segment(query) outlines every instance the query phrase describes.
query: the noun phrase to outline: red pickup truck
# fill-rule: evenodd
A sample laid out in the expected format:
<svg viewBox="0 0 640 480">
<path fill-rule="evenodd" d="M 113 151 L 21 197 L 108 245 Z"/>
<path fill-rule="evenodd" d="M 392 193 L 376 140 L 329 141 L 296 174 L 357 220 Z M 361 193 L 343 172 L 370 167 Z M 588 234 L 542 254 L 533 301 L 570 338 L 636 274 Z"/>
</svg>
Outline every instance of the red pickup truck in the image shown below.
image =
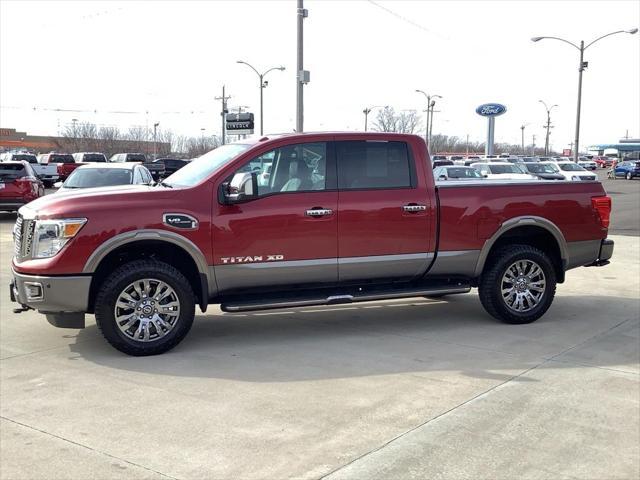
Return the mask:
<svg viewBox="0 0 640 480">
<path fill-rule="evenodd" d="M 562 283 L 569 268 L 606 265 L 613 253 L 613 242 L 607 238 L 611 201 L 598 181 L 569 182 L 537 180 L 517 181 L 488 180 L 435 182 L 425 142 L 418 136 L 386 133 L 311 133 L 265 137 L 219 147 L 190 163 L 157 185 L 108 188 L 43 197 L 21 208 L 14 230 L 15 244 L 11 298 L 21 306 L 15 310 L 38 309 L 54 326 L 83 328 L 85 313 L 94 313 L 100 331 L 115 348 L 133 356 L 163 353 L 178 344 L 192 327 L 196 305 L 204 312 L 209 304 L 218 304 L 227 312 L 337 304 L 417 296 L 438 296 L 465 293 L 478 286 L 480 301 L 489 314 L 508 323 L 530 323 L 544 314 L 552 303 L 557 283 Z"/>
<path fill-rule="evenodd" d="M 62 153 L 49 153 L 47 154 L 43 154 L 39 156 L 38 161 L 41 164 L 57 164 L 57 171 L 60 181 L 62 182 L 77 168 L 86 163 L 76 162 L 73 156 L 74 155 Z"/>
</svg>

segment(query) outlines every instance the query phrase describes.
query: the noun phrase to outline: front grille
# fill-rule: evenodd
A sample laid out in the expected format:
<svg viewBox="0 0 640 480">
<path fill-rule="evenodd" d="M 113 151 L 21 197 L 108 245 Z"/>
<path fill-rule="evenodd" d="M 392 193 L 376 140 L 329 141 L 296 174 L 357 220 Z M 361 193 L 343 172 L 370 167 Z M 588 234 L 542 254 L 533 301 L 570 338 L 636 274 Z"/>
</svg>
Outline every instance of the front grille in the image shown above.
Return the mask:
<svg viewBox="0 0 640 480">
<path fill-rule="evenodd" d="M 591 181 L 595 180 L 593 176 L 579 176 L 580 180 L 583 181 Z"/>
<path fill-rule="evenodd" d="M 35 221 L 33 220 L 24 219 L 22 215 L 19 214 L 16 221 L 13 232 L 14 238 L 14 253 L 17 261 L 31 256 L 31 252 L 32 241 L 34 235 Z"/>
<path fill-rule="evenodd" d="M 13 232 L 14 240 L 14 254 L 17 258 L 21 256 L 21 247 L 22 233 L 23 217 L 19 214 L 15 223 Z"/>
</svg>

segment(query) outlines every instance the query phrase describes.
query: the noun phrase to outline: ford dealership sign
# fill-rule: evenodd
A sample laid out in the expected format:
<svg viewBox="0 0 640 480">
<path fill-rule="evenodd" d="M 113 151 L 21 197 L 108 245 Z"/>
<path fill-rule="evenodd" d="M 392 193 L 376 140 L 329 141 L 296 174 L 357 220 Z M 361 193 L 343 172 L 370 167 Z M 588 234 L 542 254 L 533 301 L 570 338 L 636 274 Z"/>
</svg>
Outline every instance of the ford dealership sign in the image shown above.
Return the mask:
<svg viewBox="0 0 640 480">
<path fill-rule="evenodd" d="M 505 113 L 507 109 L 505 105 L 494 103 L 488 103 L 478 106 L 476 109 L 476 113 L 482 116 L 489 117 L 493 117 L 501 115 Z"/>
</svg>

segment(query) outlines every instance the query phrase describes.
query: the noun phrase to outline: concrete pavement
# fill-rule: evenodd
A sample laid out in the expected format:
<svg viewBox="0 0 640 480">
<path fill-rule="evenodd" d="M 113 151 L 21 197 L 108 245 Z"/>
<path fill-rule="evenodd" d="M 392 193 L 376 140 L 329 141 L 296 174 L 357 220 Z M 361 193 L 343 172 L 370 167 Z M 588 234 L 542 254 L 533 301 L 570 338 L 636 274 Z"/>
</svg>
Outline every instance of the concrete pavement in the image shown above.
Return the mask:
<svg viewBox="0 0 640 480">
<path fill-rule="evenodd" d="M 85 330 L 57 330 L 35 313 L 12 314 L 6 290 L 9 279 L 10 219 L 0 219 L 0 314 L 0 479 L 152 478 L 270 479 L 275 478 L 639 478 L 640 466 L 640 238 L 616 235 L 616 250 L 611 266 L 570 271 L 547 315 L 532 325 L 512 326 L 499 323 L 484 313 L 475 293 L 441 301 L 414 299 L 367 304 L 245 314 L 224 314 L 214 307 L 205 315 L 199 315 L 189 336 L 177 349 L 165 355 L 146 358 L 129 358 L 110 348 L 99 335 L 91 316 Z"/>
</svg>

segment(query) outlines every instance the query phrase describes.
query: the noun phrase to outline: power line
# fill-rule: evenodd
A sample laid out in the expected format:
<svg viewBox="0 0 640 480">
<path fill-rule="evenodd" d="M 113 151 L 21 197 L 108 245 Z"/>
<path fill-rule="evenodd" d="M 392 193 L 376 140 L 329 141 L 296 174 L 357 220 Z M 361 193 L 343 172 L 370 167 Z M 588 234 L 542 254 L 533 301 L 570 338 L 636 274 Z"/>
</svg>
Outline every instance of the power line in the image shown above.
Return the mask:
<svg viewBox="0 0 640 480">
<path fill-rule="evenodd" d="M 373 0 L 366 0 L 371 4 L 375 6 L 400 20 L 405 22 L 427 33 L 435 35 L 443 39 L 449 40 L 449 38 L 431 30 L 420 24 L 384 6 Z"/>
<path fill-rule="evenodd" d="M 39 111 L 43 111 L 69 113 L 81 113 L 104 114 L 120 114 L 127 115 L 131 114 L 146 115 L 163 115 L 176 114 L 180 115 L 185 114 L 189 115 L 194 114 L 204 114 L 209 113 L 213 110 L 196 110 L 174 111 L 153 111 L 149 110 L 139 111 L 113 110 L 87 109 L 63 108 L 36 107 L 18 106 L 13 106 L 1 105 L 0 109 L 27 110 L 36 112 Z"/>
</svg>

